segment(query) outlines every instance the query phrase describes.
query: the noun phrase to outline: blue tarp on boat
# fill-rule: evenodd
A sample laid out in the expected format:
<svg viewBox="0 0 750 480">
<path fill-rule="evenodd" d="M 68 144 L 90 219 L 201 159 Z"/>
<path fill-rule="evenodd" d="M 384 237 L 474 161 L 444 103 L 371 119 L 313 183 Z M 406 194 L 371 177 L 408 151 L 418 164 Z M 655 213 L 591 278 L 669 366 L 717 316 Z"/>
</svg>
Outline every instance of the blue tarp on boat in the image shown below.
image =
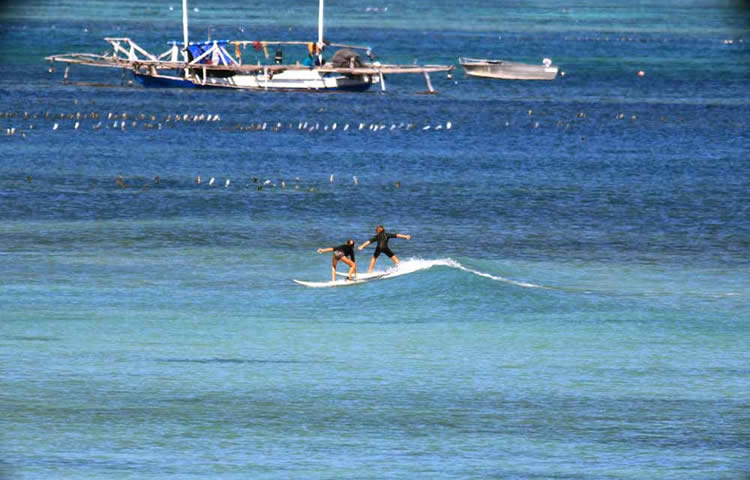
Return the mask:
<svg viewBox="0 0 750 480">
<path fill-rule="evenodd" d="M 214 40 L 216 41 L 194 42 L 189 42 L 188 46 L 188 50 L 191 56 L 191 60 L 199 57 L 212 48 L 215 43 L 220 48 L 213 53 L 205 57 L 197 63 L 211 65 L 231 65 L 232 61 L 223 48 L 230 43 L 228 40 Z M 184 42 L 170 41 L 169 45 L 176 45 L 180 47 L 184 47 Z"/>
</svg>

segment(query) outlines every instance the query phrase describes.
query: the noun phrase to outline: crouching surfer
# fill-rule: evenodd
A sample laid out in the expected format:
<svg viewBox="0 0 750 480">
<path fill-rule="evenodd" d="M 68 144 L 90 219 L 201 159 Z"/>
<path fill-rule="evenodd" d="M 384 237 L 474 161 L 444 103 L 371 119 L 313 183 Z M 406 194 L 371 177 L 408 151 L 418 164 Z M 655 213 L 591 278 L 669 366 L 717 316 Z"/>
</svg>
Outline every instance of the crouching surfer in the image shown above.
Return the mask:
<svg viewBox="0 0 750 480">
<path fill-rule="evenodd" d="M 336 270 L 338 262 L 341 261 L 350 267 L 347 278 L 349 280 L 357 280 L 357 266 L 356 266 L 354 250 L 355 243 L 354 239 L 350 239 L 344 244 L 336 247 L 320 248 L 316 251 L 319 253 L 333 252 L 332 259 L 332 269 L 331 271 L 332 281 L 336 282 Z"/>
</svg>

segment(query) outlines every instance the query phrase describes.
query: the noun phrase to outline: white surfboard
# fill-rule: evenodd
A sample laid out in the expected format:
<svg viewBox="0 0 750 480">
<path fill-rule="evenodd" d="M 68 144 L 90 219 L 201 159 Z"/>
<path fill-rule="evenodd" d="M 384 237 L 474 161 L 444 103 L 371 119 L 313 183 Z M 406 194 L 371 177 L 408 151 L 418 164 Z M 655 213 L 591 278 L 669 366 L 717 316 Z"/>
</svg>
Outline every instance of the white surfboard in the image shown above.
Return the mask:
<svg viewBox="0 0 750 480">
<path fill-rule="evenodd" d="M 358 280 L 370 280 L 383 277 L 391 273 L 387 271 L 376 271 L 368 273 L 357 273 Z M 336 272 L 337 275 L 345 277 L 349 274 L 345 272 Z"/>
<path fill-rule="evenodd" d="M 335 287 L 356 285 L 366 283 L 367 280 L 363 279 L 353 280 L 341 280 L 322 282 L 305 281 L 293 279 L 294 282 L 300 285 L 312 288 L 328 288 Z"/>
</svg>

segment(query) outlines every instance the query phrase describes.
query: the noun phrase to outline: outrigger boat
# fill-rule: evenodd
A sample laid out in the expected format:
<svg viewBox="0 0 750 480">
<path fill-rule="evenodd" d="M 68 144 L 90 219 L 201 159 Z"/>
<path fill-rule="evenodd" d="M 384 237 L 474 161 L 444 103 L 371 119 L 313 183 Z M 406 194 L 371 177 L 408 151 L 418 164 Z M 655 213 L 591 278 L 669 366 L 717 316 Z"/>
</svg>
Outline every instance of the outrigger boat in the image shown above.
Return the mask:
<svg viewBox="0 0 750 480">
<path fill-rule="evenodd" d="M 113 47 L 111 53 L 101 55 L 86 53 L 74 53 L 54 55 L 44 58 L 51 63 L 50 72 L 54 71 L 55 62 L 66 64 L 63 82 L 68 82 L 71 64 L 118 69 L 131 72 L 142 85 L 149 87 L 211 87 L 262 90 L 320 91 L 365 91 L 375 84 L 380 84 L 381 90 L 386 91 L 385 76 L 395 74 L 423 74 L 430 94 L 434 92 L 429 73 L 449 72 L 455 68 L 451 65 L 395 65 L 376 62 L 369 47 L 329 43 L 323 37 L 324 0 L 319 0 L 318 42 L 282 41 L 213 40 L 202 42 L 189 42 L 188 33 L 187 0 L 183 0 L 183 42 L 171 41 L 169 50 L 158 55 L 152 54 L 127 37 L 109 37 L 104 39 Z M 273 62 L 242 64 L 242 50 L 251 47 L 269 59 L 268 47 L 276 48 Z M 284 48 L 290 46 L 307 46 L 308 56 L 304 63 L 284 64 Z M 338 48 L 329 63 L 323 57 L 323 52 L 328 48 Z M 371 61 L 364 62 L 360 51 Z"/>
</svg>

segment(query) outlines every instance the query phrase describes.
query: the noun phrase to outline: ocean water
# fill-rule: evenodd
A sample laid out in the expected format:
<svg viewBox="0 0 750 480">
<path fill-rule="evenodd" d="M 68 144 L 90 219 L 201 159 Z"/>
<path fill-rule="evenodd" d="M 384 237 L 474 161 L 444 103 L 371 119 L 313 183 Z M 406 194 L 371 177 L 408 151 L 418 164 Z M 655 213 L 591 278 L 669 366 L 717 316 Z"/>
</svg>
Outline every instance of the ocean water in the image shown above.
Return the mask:
<svg viewBox="0 0 750 480">
<path fill-rule="evenodd" d="M 383 62 L 455 63 L 459 55 L 537 62 L 549 56 L 566 74 L 553 82 L 499 82 L 433 75 L 439 95 L 425 95 L 422 77 L 390 77 L 387 92 L 324 94 L 145 89 L 121 84 L 121 73 L 72 67 L 72 85 L 62 85 L 62 67 L 50 74 L 42 57 L 56 53 L 105 51 L 104 36 L 128 36 L 157 53 L 181 34 L 179 2 L 33 1 L 0 5 L 0 339 L 0 479 L 354 478 L 744 479 L 750 471 L 750 130 L 750 15 L 744 2 L 465 2 L 327 2 L 327 38 L 370 45 Z M 309 2 L 191 2 L 192 38 L 306 39 L 315 37 L 317 6 Z M 291 280 L 329 281 L 330 254 L 318 255 L 317 248 L 368 239 L 380 224 L 413 237 L 390 242 L 402 262 L 395 276 L 343 288 L 304 288 Z M 373 247 L 357 254 L 360 271 L 368 264 Z M 380 257 L 377 270 L 393 267 Z"/>
</svg>

